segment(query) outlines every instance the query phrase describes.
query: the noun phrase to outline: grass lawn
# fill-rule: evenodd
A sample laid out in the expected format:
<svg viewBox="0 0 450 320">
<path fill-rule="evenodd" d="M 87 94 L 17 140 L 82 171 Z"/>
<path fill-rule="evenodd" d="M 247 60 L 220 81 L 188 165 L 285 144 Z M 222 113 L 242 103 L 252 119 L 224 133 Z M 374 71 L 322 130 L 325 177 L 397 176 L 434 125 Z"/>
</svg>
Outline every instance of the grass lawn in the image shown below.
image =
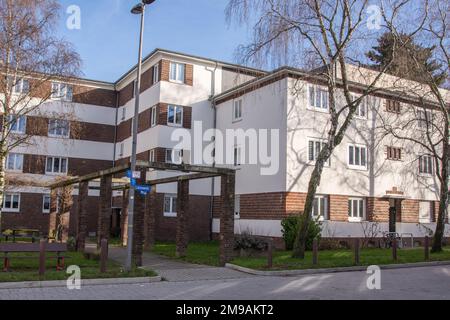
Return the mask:
<svg viewBox="0 0 450 320">
<path fill-rule="evenodd" d="M 46 264 L 46 272 L 44 277 L 41 279 L 38 273 L 39 267 L 39 254 L 31 253 L 27 254 L 21 253 L 19 254 L 10 254 L 10 268 L 11 272 L 4 272 L 0 269 L 0 282 L 34 281 L 43 280 L 65 280 L 70 276 L 65 270 L 61 271 L 56 271 L 56 259 L 47 259 Z M 106 273 L 100 273 L 99 268 L 99 261 L 92 259 L 86 259 L 82 253 L 74 252 L 68 252 L 65 261 L 66 268 L 70 265 L 76 265 L 80 267 L 81 271 L 81 279 L 108 278 L 135 277 L 139 277 L 152 276 L 156 275 L 153 271 L 149 271 L 140 269 L 136 269 L 128 273 L 124 272 L 119 264 L 109 259 Z M 31 259 L 14 258 L 14 256 L 25 257 L 30 257 Z M 47 257 L 53 257 L 54 255 L 49 253 Z M 3 258 L 1 262 L 3 265 Z"/>
<path fill-rule="evenodd" d="M 162 242 L 156 243 L 152 251 L 154 253 L 188 262 L 192 263 L 208 265 L 217 266 L 219 265 L 219 241 L 212 241 L 210 242 L 201 242 L 189 243 L 187 251 L 187 256 L 183 258 L 175 258 L 175 243 L 170 243 Z"/>
<path fill-rule="evenodd" d="M 321 268 L 344 267 L 353 265 L 353 250 L 327 250 L 319 251 L 319 263 L 315 266 L 312 265 L 312 252 L 307 252 L 304 260 L 296 259 L 291 257 L 291 251 L 275 251 L 273 258 L 273 266 L 272 270 L 279 270 Z M 217 266 L 219 261 L 218 257 L 219 253 L 218 241 L 206 242 L 190 243 L 188 247 L 187 256 L 179 259 L 187 262 Z M 393 264 L 392 253 L 391 249 L 362 249 L 360 253 L 360 265 L 376 265 Z M 397 263 L 408 263 L 424 261 L 424 248 L 415 248 L 413 249 L 398 249 L 397 253 L 398 259 Z M 267 270 L 267 258 L 263 256 L 261 257 L 236 257 L 231 263 L 245 267 L 262 270 Z M 157 243 L 152 252 L 170 257 L 175 258 L 175 243 Z M 430 253 L 430 261 L 450 261 L 450 248 L 445 248 L 443 252 L 434 254 Z"/>
</svg>

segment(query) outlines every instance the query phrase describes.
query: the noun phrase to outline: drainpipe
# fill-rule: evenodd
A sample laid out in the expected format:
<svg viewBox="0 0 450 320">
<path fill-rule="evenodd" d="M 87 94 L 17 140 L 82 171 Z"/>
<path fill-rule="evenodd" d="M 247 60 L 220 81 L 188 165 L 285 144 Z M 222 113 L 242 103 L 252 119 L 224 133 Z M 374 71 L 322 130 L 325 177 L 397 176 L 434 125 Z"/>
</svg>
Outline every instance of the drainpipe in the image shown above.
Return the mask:
<svg viewBox="0 0 450 320">
<path fill-rule="evenodd" d="M 113 167 L 115 167 L 116 161 L 116 153 L 117 135 L 117 131 L 118 126 L 117 121 L 118 121 L 119 103 L 119 92 L 118 92 L 116 87 L 114 88 L 117 94 L 116 95 L 116 109 L 115 116 L 114 135 L 114 139 L 113 158 Z"/>
<path fill-rule="evenodd" d="M 216 104 L 214 99 L 215 93 L 215 88 L 216 80 L 215 82 L 216 71 L 218 67 L 218 63 L 216 61 L 214 70 L 212 71 L 211 92 L 210 100 L 211 102 L 211 107 L 213 110 L 213 129 L 215 130 L 217 126 L 217 113 Z M 211 178 L 211 191 L 209 208 L 210 228 L 209 237 L 211 241 L 213 238 L 213 204 L 215 192 L 215 177 Z M 215 167 L 216 164 L 215 159 L 215 136 L 214 139 L 214 158 L 212 166 Z"/>
</svg>

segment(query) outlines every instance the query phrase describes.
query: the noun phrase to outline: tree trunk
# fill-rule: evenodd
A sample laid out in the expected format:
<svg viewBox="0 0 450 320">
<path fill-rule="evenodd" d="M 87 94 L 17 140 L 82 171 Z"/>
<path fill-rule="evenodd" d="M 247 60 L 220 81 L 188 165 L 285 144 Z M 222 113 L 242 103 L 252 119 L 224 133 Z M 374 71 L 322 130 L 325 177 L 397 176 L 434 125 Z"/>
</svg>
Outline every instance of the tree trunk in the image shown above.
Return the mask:
<svg viewBox="0 0 450 320">
<path fill-rule="evenodd" d="M 0 143 L 0 234 L 3 230 L 2 219 L 2 211 L 4 195 L 5 181 L 5 165 L 6 157 L 4 152 L 3 151 L 3 145 L 4 144 Z"/>
<path fill-rule="evenodd" d="M 312 217 L 311 216 L 315 194 L 321 180 L 321 176 L 325 162 L 327 161 L 331 153 L 332 152 L 321 152 L 318 157 L 315 167 L 311 175 L 309 182 L 307 195 L 304 208 L 303 216 L 301 220 L 299 218 L 299 226 L 297 235 L 294 243 L 294 247 L 292 257 L 303 259 L 305 254 L 307 237 L 310 222 Z"/>
<path fill-rule="evenodd" d="M 448 125 L 448 121 L 445 126 L 443 141 L 442 161 L 441 166 L 440 193 L 439 208 L 435 232 L 431 252 L 442 252 L 442 245 L 444 237 L 445 225 L 445 220 L 447 216 L 448 206 L 448 180 L 449 182 L 448 173 L 449 152 L 448 139 L 449 130 Z"/>
</svg>

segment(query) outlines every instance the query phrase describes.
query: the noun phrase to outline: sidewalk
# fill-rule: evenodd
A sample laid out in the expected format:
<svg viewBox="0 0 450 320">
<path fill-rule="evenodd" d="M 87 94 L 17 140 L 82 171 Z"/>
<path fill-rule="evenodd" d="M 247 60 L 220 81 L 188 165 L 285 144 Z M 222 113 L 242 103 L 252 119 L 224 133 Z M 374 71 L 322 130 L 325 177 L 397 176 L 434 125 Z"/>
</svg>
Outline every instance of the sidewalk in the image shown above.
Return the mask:
<svg viewBox="0 0 450 320">
<path fill-rule="evenodd" d="M 214 267 L 189 263 L 165 257 L 148 252 L 143 252 L 143 267 L 151 269 L 158 273 L 164 280 L 177 282 L 182 281 L 210 280 L 233 279 L 255 277 L 255 275 L 247 274 L 239 271 L 221 267 Z M 126 249 L 117 247 L 109 247 L 109 258 L 123 264 L 126 256 Z"/>
</svg>

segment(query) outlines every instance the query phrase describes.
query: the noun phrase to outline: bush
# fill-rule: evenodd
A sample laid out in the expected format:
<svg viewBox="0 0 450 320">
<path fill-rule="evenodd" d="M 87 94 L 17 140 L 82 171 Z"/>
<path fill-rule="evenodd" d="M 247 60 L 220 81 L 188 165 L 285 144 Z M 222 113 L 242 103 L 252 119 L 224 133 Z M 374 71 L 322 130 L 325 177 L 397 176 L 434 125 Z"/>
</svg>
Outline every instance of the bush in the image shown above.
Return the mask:
<svg viewBox="0 0 450 320">
<path fill-rule="evenodd" d="M 68 251 L 72 251 L 70 252 L 76 251 L 76 239 L 73 237 L 69 237 L 67 240 L 67 247 Z"/>
<path fill-rule="evenodd" d="M 298 230 L 300 224 L 303 223 L 304 215 L 303 214 L 298 216 L 291 216 L 283 219 L 281 223 L 282 227 L 282 232 L 285 243 L 286 250 L 292 250 L 294 245 Z M 306 250 L 312 250 L 312 243 L 315 238 L 320 239 L 321 231 L 321 227 L 319 223 L 314 220 L 310 220 L 306 242 Z"/>
<path fill-rule="evenodd" d="M 235 236 L 234 249 L 237 250 L 251 250 L 262 251 L 267 249 L 267 241 L 259 237 L 256 237 L 252 235 L 249 231 L 245 231 L 241 234 Z"/>
</svg>

